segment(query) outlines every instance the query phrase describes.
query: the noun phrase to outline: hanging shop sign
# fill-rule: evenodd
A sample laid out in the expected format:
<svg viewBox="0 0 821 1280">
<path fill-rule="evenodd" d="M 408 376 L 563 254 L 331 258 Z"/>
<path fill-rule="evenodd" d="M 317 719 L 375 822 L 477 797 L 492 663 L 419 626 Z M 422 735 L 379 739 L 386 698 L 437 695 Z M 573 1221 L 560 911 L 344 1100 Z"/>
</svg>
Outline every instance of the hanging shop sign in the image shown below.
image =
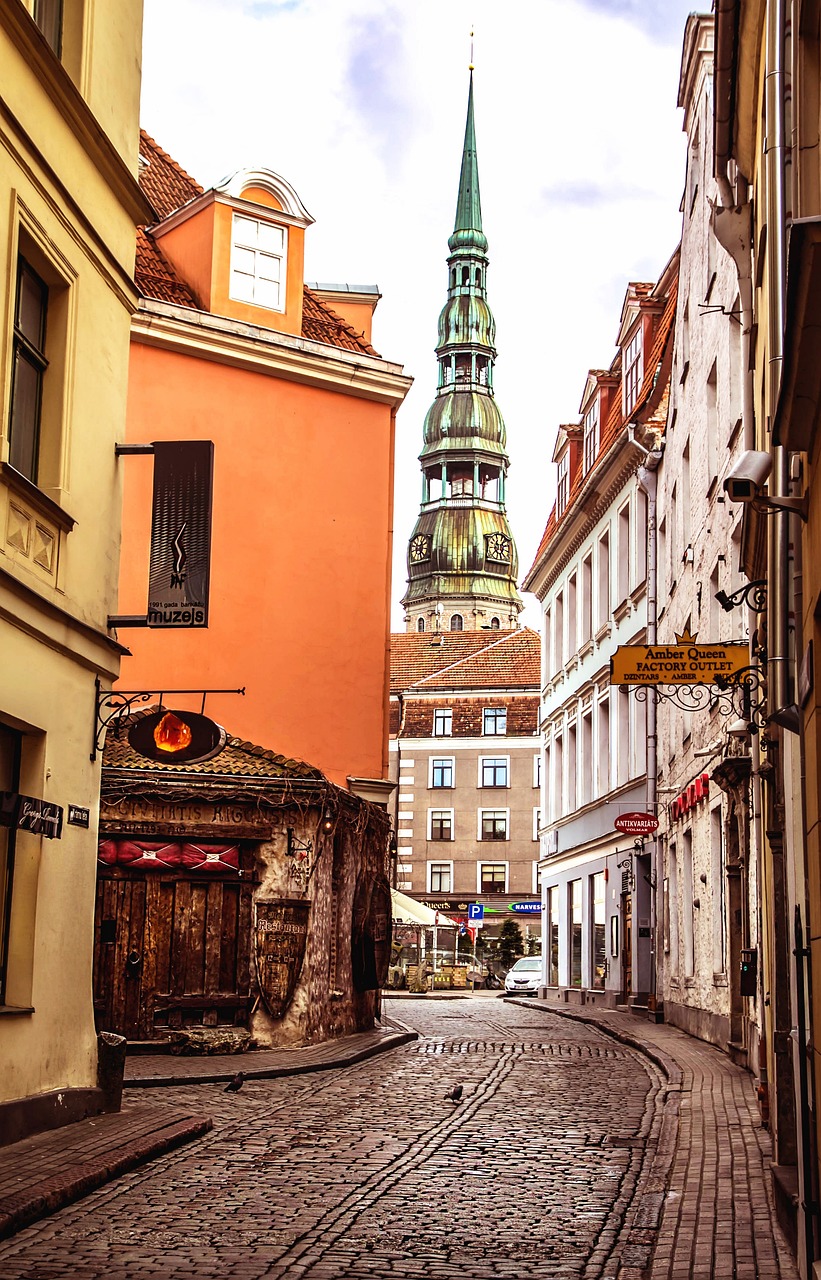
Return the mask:
<svg viewBox="0 0 821 1280">
<path fill-rule="evenodd" d="M 61 839 L 64 811 L 62 807 L 46 801 L 12 792 L 1 792 L 0 797 L 0 826 L 11 827 L 51 839 Z"/>
<path fill-rule="evenodd" d="M 624 645 L 617 648 L 610 661 L 610 684 L 661 685 L 709 685 L 715 683 L 717 678 L 731 681 L 733 676 L 749 666 L 749 650 L 747 644 L 698 644 L 695 637 L 686 632 L 676 636 L 676 644 L 636 645 Z"/>
<path fill-rule="evenodd" d="M 623 833 L 631 835 L 641 835 L 650 834 L 656 831 L 659 825 L 659 820 L 653 813 L 639 812 L 630 812 L 617 816 L 614 820 L 614 828 Z"/>
<path fill-rule="evenodd" d="M 290 1005 L 303 964 L 307 940 L 310 901 L 303 899 L 257 900 L 255 907 L 255 955 L 257 979 L 262 998 L 269 1013 L 275 1018 L 282 1018 Z"/>
<path fill-rule="evenodd" d="M 171 710 L 161 707 L 158 711 L 134 721 L 128 731 L 128 741 L 132 748 L 144 757 L 160 763 L 195 763 L 209 760 L 223 750 L 227 741 L 226 730 L 207 717 L 196 713 L 180 710 Z"/>
<path fill-rule="evenodd" d="M 214 445 L 212 441 L 164 441 L 153 443 L 154 465 L 152 519 L 147 620 L 150 627 L 206 627 L 208 618 Z"/>
</svg>

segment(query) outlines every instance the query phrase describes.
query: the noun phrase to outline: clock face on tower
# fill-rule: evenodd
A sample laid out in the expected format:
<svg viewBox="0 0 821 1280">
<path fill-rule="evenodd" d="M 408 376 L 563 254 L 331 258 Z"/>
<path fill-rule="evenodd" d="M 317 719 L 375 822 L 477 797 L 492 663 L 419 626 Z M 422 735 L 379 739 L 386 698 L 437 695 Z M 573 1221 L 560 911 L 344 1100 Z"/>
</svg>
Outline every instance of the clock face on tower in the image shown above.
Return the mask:
<svg viewBox="0 0 821 1280">
<path fill-rule="evenodd" d="M 487 536 L 486 543 L 486 550 L 487 558 L 504 563 L 510 563 L 512 556 L 511 539 L 500 533 L 495 533 Z"/>
<path fill-rule="evenodd" d="M 417 534 L 412 540 L 410 544 L 410 561 L 417 564 L 430 558 L 431 545 L 429 535 L 421 534 Z"/>
</svg>

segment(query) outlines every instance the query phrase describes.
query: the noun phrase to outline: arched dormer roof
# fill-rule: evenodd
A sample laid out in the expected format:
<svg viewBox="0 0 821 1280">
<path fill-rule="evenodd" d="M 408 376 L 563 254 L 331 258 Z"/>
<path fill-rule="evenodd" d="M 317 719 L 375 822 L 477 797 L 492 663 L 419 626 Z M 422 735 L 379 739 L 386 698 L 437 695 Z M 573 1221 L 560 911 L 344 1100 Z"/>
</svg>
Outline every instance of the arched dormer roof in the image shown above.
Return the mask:
<svg viewBox="0 0 821 1280">
<path fill-rule="evenodd" d="M 239 169 L 216 185 L 216 190 L 232 198 L 241 199 L 248 189 L 254 188 L 268 192 L 277 202 L 285 213 L 298 225 L 306 227 L 312 224 L 315 220 L 305 207 L 292 185 L 284 178 L 269 169 Z"/>
</svg>

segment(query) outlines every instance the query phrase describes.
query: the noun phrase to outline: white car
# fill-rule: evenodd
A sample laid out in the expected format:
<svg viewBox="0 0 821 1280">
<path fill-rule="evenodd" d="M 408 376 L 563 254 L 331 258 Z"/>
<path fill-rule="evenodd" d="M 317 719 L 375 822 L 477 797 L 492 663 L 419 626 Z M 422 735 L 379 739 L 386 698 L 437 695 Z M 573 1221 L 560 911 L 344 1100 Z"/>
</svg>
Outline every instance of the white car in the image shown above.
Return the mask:
<svg viewBox="0 0 821 1280">
<path fill-rule="evenodd" d="M 515 963 L 506 976 L 504 985 L 506 994 L 531 994 L 535 995 L 541 983 L 542 960 L 540 956 L 527 956 L 521 958 Z"/>
</svg>

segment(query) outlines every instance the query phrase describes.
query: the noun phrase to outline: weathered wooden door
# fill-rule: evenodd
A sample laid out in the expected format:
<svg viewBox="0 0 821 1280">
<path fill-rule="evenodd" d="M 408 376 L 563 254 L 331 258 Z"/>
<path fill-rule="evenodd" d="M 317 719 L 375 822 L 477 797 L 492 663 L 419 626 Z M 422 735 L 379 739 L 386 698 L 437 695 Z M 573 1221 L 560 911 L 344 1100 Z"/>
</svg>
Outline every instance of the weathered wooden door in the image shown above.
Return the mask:
<svg viewBox="0 0 821 1280">
<path fill-rule="evenodd" d="M 237 877 L 198 877 L 182 873 L 140 872 L 114 867 L 101 871 L 98 881 L 95 927 L 94 985 L 95 1012 L 99 1029 L 118 1032 L 133 1041 L 160 1038 L 163 1030 L 192 1026 L 247 1025 L 249 1004 L 252 884 Z"/>
</svg>

